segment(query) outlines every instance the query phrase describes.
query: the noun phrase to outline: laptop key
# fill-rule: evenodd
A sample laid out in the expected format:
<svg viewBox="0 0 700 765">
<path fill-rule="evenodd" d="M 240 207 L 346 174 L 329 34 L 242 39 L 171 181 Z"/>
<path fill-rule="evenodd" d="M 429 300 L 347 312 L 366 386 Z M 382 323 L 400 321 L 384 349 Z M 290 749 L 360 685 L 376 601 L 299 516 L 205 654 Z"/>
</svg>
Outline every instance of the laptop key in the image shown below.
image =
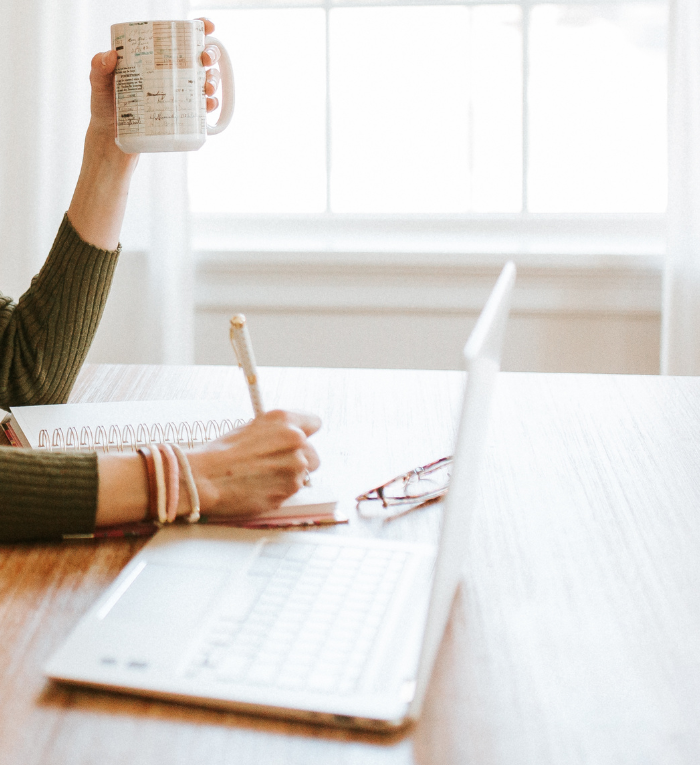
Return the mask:
<svg viewBox="0 0 700 765">
<path fill-rule="evenodd" d="M 319 561 L 330 561 L 335 560 L 338 556 L 340 549 L 338 546 L 332 545 L 319 545 L 315 552 L 314 558 Z"/>
<path fill-rule="evenodd" d="M 311 544 L 298 544 L 290 546 L 285 556 L 286 560 L 303 561 L 308 561 L 314 553 L 316 545 Z"/>
<path fill-rule="evenodd" d="M 264 544 L 259 556 L 265 558 L 277 558 L 282 559 L 287 555 L 292 546 L 287 543 L 268 542 Z"/>
</svg>

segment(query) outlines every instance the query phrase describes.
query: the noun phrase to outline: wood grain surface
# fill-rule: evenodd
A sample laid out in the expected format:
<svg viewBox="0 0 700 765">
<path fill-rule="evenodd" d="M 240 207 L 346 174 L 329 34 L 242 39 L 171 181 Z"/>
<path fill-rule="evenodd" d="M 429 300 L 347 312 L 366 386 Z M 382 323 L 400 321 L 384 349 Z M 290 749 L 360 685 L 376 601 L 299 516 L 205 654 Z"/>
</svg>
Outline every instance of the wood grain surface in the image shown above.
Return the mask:
<svg viewBox="0 0 700 765">
<path fill-rule="evenodd" d="M 500 375 L 478 501 L 466 546 L 467 566 L 419 723 L 405 733 L 384 737 L 73 689 L 45 681 L 40 667 L 143 542 L 126 540 L 0 547 L 0 762 L 15 765 L 253 763 L 397 765 L 627 763 L 697 763 L 700 759 L 700 469 L 700 379 L 680 378 L 529 374 Z M 323 461 L 322 470 L 351 510 L 353 496 L 401 471 L 450 453 L 464 376 L 453 372 L 262 368 L 260 377 L 267 405 L 316 411 L 324 418 L 324 429 L 314 438 Z M 247 398 L 239 369 L 224 367 L 98 366 L 85 367 L 72 394 L 72 401 L 175 398 Z M 334 532 L 412 539 L 435 539 L 442 509 L 435 505 L 384 525 L 355 519 Z"/>
</svg>

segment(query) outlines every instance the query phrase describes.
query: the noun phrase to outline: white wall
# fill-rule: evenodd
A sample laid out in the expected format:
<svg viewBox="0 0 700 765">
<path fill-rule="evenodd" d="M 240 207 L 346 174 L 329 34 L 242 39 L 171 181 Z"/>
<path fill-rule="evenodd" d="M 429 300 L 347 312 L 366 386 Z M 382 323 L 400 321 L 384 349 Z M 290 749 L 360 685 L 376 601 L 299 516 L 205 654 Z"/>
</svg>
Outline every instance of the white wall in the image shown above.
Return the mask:
<svg viewBox="0 0 700 765">
<path fill-rule="evenodd" d="M 476 318 L 473 314 L 340 313 L 320 312 L 270 312 L 246 311 L 258 362 L 265 365 L 378 367 L 395 368 L 461 369 L 461 349 Z M 509 324 L 502 368 L 512 371 L 659 373 L 659 316 L 596 316 L 514 313 Z M 196 315 L 196 362 L 203 364 L 234 364 L 228 340 L 228 320 L 233 311 L 203 311 Z"/>
<path fill-rule="evenodd" d="M 389 267 L 365 258 L 361 264 L 341 258 L 333 265 L 281 263 L 258 256 L 254 259 L 205 258 L 197 270 L 195 292 L 195 362 L 201 364 L 232 364 L 233 358 L 228 339 L 228 320 L 234 312 L 246 313 L 258 362 L 265 365 L 344 366 L 455 369 L 461 367 L 461 348 L 504 259 L 492 258 L 494 263 Z M 512 317 L 509 326 L 504 357 L 504 369 L 516 371 L 659 373 L 661 265 L 621 258 L 618 267 L 580 268 L 520 264 Z M 102 323 L 88 360 L 95 362 L 143 363 L 152 361 L 145 307 L 146 259 L 139 252 L 123 253 Z"/>
</svg>

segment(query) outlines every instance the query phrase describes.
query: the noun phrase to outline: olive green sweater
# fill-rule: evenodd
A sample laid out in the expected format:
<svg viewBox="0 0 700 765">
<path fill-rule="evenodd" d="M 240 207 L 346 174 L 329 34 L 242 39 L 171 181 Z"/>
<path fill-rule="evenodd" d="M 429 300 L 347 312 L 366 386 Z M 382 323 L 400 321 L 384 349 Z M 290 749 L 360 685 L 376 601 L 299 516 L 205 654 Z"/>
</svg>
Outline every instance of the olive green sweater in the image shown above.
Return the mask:
<svg viewBox="0 0 700 765">
<path fill-rule="evenodd" d="M 84 243 L 65 216 L 46 262 L 17 304 L 0 293 L 0 406 L 65 403 L 88 351 L 101 317 L 120 250 L 108 252 Z M 94 528 L 98 485 L 96 454 L 52 454 L 0 446 L 0 543 L 56 538 L 65 533 L 88 533 Z"/>
</svg>

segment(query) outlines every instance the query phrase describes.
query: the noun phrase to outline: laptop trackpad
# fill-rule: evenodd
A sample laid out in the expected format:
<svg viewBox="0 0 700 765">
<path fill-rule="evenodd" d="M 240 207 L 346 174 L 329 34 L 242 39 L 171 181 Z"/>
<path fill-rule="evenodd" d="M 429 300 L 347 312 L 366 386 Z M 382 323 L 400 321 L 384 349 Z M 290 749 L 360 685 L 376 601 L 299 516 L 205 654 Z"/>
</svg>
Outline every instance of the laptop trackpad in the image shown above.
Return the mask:
<svg viewBox="0 0 700 765">
<path fill-rule="evenodd" d="M 198 566 L 169 565 L 164 563 L 148 562 L 132 578 L 125 581 L 126 587 L 122 585 L 97 613 L 104 626 L 129 625 L 137 628 L 138 632 L 165 634 L 179 633 L 183 630 L 190 632 L 206 613 L 212 599 L 220 589 L 226 579 L 230 578 L 231 572 L 224 568 L 210 568 Z"/>
</svg>

